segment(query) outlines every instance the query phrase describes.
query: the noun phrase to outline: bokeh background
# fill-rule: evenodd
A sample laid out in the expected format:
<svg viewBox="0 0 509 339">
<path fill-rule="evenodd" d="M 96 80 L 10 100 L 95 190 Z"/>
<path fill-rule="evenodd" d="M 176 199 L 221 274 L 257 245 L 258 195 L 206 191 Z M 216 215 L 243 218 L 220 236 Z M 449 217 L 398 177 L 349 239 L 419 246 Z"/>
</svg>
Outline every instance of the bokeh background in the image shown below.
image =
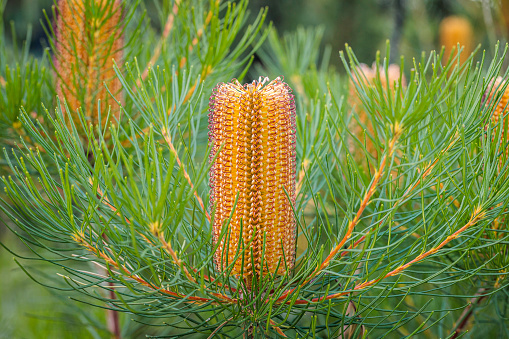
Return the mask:
<svg viewBox="0 0 509 339">
<path fill-rule="evenodd" d="M 331 46 L 334 51 L 340 51 L 347 42 L 354 50 L 359 59 L 364 62 L 372 62 L 377 50 L 385 51 L 386 39 L 391 40 L 393 56 L 396 61 L 401 53 L 408 58 L 419 56 L 421 52 L 441 48 L 440 25 L 445 18 L 452 16 L 461 18 L 467 21 L 471 31 L 468 42 L 473 49 L 479 44 L 489 49 L 498 41 L 506 43 L 509 31 L 509 0 L 357 0 L 353 1 L 343 0 L 250 0 L 251 13 L 256 13 L 263 7 L 269 7 L 269 18 L 280 33 L 292 31 L 301 26 L 321 26 L 325 28 L 324 43 Z M 54 0 L 8 0 L 5 12 L 5 23 L 14 27 L 16 31 L 16 38 L 21 41 L 25 38 L 29 26 L 32 30 L 31 46 L 34 53 L 41 53 L 47 45 L 45 33 L 40 23 L 44 10 L 51 18 L 51 8 Z M 143 4 L 156 27 L 160 25 L 153 2 L 162 0 L 144 0 Z M 339 65 L 339 58 L 333 58 L 331 63 Z"/>
<path fill-rule="evenodd" d="M 467 54 L 480 44 L 488 57 L 492 55 L 497 41 L 506 43 L 509 33 L 509 0 L 300 0 L 252 0 L 250 4 L 251 12 L 255 15 L 262 7 L 269 6 L 269 18 L 281 35 L 301 27 L 321 25 L 324 29 L 324 45 L 330 45 L 333 52 L 330 63 L 342 70 L 337 52 L 347 43 L 352 47 L 360 61 L 369 64 L 374 61 L 377 49 L 385 55 L 387 39 L 391 40 L 391 60 L 398 62 L 400 55 L 404 55 L 408 66 L 413 58 L 431 50 L 440 50 L 443 44 L 447 44 L 447 51 L 458 42 L 463 45 Z M 27 276 L 14 260 L 14 255 L 4 248 L 0 248 L 0 338 L 101 338 L 107 336 L 101 309 L 87 307 L 84 303 L 64 303 L 63 298 L 73 298 L 73 294 L 62 295 L 40 285 Z M 45 20 L 44 10 L 51 18 L 53 0 L 7 0 L 4 22 L 6 31 L 13 32 L 9 43 L 22 43 L 31 27 L 31 53 L 41 56 L 48 45 L 40 20 Z M 35 256 L 18 238 L 7 232 L 4 224 L 0 223 L 0 241 L 23 256 Z M 31 261 L 27 264 L 33 272 L 56 278 L 55 268 L 41 262 Z M 142 3 L 156 28 L 160 25 L 153 1 L 169 1 L 165 0 L 146 0 Z M 129 331 L 136 337 L 136 326 L 143 327 L 134 321 Z M 7 219 L 0 213 L 0 219 Z"/>
</svg>

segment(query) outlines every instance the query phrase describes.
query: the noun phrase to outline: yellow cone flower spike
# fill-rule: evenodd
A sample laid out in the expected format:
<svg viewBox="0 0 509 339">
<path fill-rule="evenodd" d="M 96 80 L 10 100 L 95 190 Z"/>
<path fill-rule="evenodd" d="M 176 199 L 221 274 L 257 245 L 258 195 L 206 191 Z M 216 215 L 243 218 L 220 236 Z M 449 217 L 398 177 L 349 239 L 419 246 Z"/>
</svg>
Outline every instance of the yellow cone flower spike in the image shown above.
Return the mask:
<svg viewBox="0 0 509 339">
<path fill-rule="evenodd" d="M 115 99 L 108 93 L 108 89 L 121 102 L 121 84 L 114 71 L 114 60 L 120 65 L 122 61 L 122 50 L 124 42 L 122 32 L 122 11 L 121 0 L 58 0 L 57 5 L 57 16 L 55 34 L 55 50 L 56 86 L 57 94 L 63 101 L 64 97 L 70 109 L 74 114 L 79 107 L 83 109 L 88 121 L 94 124 L 98 122 L 97 100 L 101 99 L 101 114 L 103 125 L 107 114 L 108 106 L 117 107 Z M 118 108 L 112 112 L 118 115 Z"/>
<path fill-rule="evenodd" d="M 210 176 L 211 196 L 211 208 L 216 208 L 213 225 L 214 243 L 219 245 L 215 255 L 216 265 L 219 271 L 224 271 L 228 266 L 233 264 L 232 274 L 250 276 L 269 273 L 282 275 L 294 266 L 295 252 L 296 223 L 292 207 L 295 202 L 296 136 L 295 107 L 294 98 L 288 85 L 278 78 L 265 85 L 266 78 L 242 86 L 237 80 L 217 85 L 210 99 L 209 130 L 209 141 L 212 147 L 211 157 L 212 167 Z M 224 236 L 220 238 L 223 228 L 227 226 L 236 198 L 237 203 L 227 230 Z M 241 254 L 235 261 L 236 253 Z M 242 259 L 245 265 L 242 271 Z"/>
</svg>

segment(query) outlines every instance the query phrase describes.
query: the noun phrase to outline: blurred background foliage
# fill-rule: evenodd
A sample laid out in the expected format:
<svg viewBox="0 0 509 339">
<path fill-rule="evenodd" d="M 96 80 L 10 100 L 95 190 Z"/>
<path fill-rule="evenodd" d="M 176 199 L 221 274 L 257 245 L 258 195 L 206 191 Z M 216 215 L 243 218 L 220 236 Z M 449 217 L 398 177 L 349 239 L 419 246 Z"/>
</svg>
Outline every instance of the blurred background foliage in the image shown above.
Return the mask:
<svg viewBox="0 0 509 339">
<path fill-rule="evenodd" d="M 493 47 L 496 41 L 507 42 L 509 34 L 509 0 L 503 0 L 283 0 L 279 1 L 251 0 L 249 4 L 252 14 L 258 13 L 261 7 L 269 7 L 267 22 L 271 21 L 281 37 L 287 32 L 293 32 L 302 27 L 319 26 L 323 28 L 322 49 L 329 45 L 331 53 L 330 63 L 343 72 L 337 52 L 347 43 L 352 47 L 360 61 L 372 65 L 377 50 L 385 51 L 387 38 L 391 40 L 391 54 L 394 59 L 403 54 L 408 60 L 419 57 L 423 51 L 440 49 L 443 41 L 440 37 L 441 23 L 447 17 L 454 16 L 463 18 L 471 27 L 472 36 L 469 43 L 471 49 L 479 44 Z M 13 259 L 13 255 L 4 249 L 0 249 L 0 338 L 100 338 L 108 335 L 103 321 L 98 322 L 104 314 L 101 309 L 78 303 L 66 303 L 61 299 L 73 296 L 60 296 L 57 292 L 34 283 L 20 268 Z M 43 51 L 49 46 L 41 21 L 43 10 L 50 14 L 53 0 L 7 0 L 4 15 L 4 19 L 7 41 L 2 42 L 5 47 L 20 45 L 30 33 L 29 50 L 34 57 L 43 58 Z M 507 291 L 503 291 L 494 297 L 493 306 L 501 305 L 500 309 L 484 308 L 482 304 L 476 310 L 476 321 L 484 326 L 479 334 L 497 335 L 501 338 L 509 338 L 505 323 L 495 320 L 509 318 L 509 310 L 503 308 L 509 305 Z M 4 225 L 0 224 L 0 240 L 21 254 L 28 251 L 15 235 L 5 231 Z M 145 0 L 142 4 L 146 9 L 154 27 L 160 28 L 157 10 L 163 0 Z M 31 263 L 31 268 L 49 277 L 55 274 L 56 268 L 46 264 Z M 459 308 L 463 303 L 453 299 L 439 299 L 444 310 Z M 132 338 L 143 335 L 135 329 L 144 326 L 134 321 L 127 325 Z M 260 69 L 261 58 L 255 58 L 255 70 Z M 493 48 L 486 47 L 487 57 L 493 52 Z M 450 328 L 452 324 L 446 323 L 442 328 Z M 425 332 L 425 336 L 434 337 L 432 333 Z M 84 319 L 88 311 L 90 318 Z M 158 329 L 150 328 L 157 334 Z M 271 65 L 263 65 L 267 70 Z M 263 47 L 258 53 L 264 53 Z M 86 308 L 87 312 L 78 311 Z"/>
<path fill-rule="evenodd" d="M 269 7 L 268 20 L 273 22 L 279 33 L 290 32 L 301 26 L 307 27 L 321 25 L 325 28 L 323 44 L 331 46 L 333 51 L 340 51 L 346 42 L 352 47 L 360 61 L 371 64 L 374 59 L 375 51 L 385 49 L 386 40 L 390 38 L 394 56 L 402 54 L 410 58 L 419 56 L 422 52 L 440 48 L 439 26 L 442 20 L 450 15 L 466 18 L 473 28 L 473 46 L 493 44 L 497 41 L 506 42 L 509 31 L 509 1 L 505 0 L 359 0 L 353 1 L 339 0 L 284 0 L 280 1 L 260 0 L 252 0 L 249 4 L 252 13 L 257 13 L 261 7 Z M 8 25 L 12 23 L 16 31 L 16 38 L 20 41 L 25 38 L 28 28 L 32 27 L 31 53 L 40 54 L 47 45 L 46 36 L 40 22 L 42 10 L 49 12 L 54 0 L 7 0 L 4 22 Z M 155 28 L 161 25 L 158 19 L 156 0 L 144 0 L 144 4 Z M 331 58 L 331 64 L 340 65 L 339 58 Z"/>
</svg>

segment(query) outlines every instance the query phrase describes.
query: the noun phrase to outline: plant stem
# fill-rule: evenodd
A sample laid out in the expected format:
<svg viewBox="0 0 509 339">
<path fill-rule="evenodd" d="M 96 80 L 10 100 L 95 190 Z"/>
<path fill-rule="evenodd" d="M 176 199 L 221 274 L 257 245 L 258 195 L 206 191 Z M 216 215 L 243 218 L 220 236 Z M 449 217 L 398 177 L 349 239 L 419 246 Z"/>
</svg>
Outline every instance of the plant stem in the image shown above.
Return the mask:
<svg viewBox="0 0 509 339">
<path fill-rule="evenodd" d="M 253 276 L 249 275 L 243 278 L 244 280 L 247 292 L 244 298 L 248 299 L 248 300 L 254 297 L 253 294 Z M 253 339 L 254 337 L 254 327 L 252 322 L 247 325 L 247 330 L 243 335 L 243 339 Z M 256 308 L 256 304 L 252 306 Z"/>
<path fill-rule="evenodd" d="M 119 319 L 118 312 L 114 310 L 110 309 L 106 309 L 106 318 L 108 329 L 111 334 L 111 339 L 121 339 Z M 109 296 L 110 300 L 115 300 L 116 298 L 113 282 L 109 281 L 107 284 L 109 288 Z M 103 238 L 107 243 L 108 237 L 103 234 Z M 106 275 L 110 276 L 108 270 L 106 270 Z"/>
<path fill-rule="evenodd" d="M 111 334 L 111 338 L 114 339 L 121 339 L 121 335 L 120 328 L 118 312 L 114 310 L 108 309 L 107 310 L 107 315 L 106 313 L 108 329 Z M 114 286 L 112 282 L 108 282 L 108 286 L 109 286 L 111 290 L 109 291 L 110 299 L 113 299 L 112 300 L 116 298 L 114 290 L 113 291 Z"/>
<path fill-rule="evenodd" d="M 254 328 L 253 324 L 251 324 L 248 329 L 247 334 L 247 339 L 254 339 Z"/>
<path fill-rule="evenodd" d="M 466 326 L 468 325 L 475 309 L 487 296 L 484 294 L 487 290 L 481 287 L 478 290 L 475 297 L 470 300 L 470 303 L 463 311 L 456 323 L 457 324 L 452 336 L 449 338 L 453 339 L 458 338 L 460 334 L 464 331 Z"/>
</svg>

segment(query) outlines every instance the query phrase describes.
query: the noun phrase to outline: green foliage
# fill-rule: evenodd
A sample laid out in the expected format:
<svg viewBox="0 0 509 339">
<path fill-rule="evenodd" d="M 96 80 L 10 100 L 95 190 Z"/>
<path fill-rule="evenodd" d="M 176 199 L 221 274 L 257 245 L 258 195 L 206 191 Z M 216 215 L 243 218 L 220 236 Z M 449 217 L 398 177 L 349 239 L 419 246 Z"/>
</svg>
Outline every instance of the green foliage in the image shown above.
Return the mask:
<svg viewBox="0 0 509 339">
<path fill-rule="evenodd" d="M 62 100 L 34 120 L 30 115 L 33 99 L 25 102 L 19 119 L 26 134 L 15 149 L 3 149 L 10 174 L 3 177 L 4 194 L 1 207 L 18 229 L 8 225 L 33 254 L 31 259 L 53 264 L 61 275 L 55 280 L 21 265 L 33 280 L 88 304 L 120 312 L 144 325 L 139 329 L 125 325 L 122 335 L 135 337 L 139 332 L 168 337 L 217 336 L 226 337 L 250 336 L 327 337 L 350 336 L 365 337 L 434 335 L 444 337 L 454 333 L 454 321 L 477 290 L 506 306 L 508 264 L 506 212 L 509 194 L 504 118 L 494 125 L 490 118 L 497 103 L 482 99 L 501 71 L 507 48 L 490 61 L 473 56 L 461 66 L 456 57 L 445 63 L 433 52 L 411 62 L 407 87 L 399 80 L 395 91 L 386 88 L 379 74 L 372 86 L 362 81 L 352 82 L 363 107 L 349 107 L 345 99 L 349 79 L 363 79 L 357 59 L 349 46 L 340 55 L 348 76 L 341 76 L 329 64 L 331 53 L 327 48 L 321 57 L 318 46 L 324 30 L 302 30 L 280 37 L 273 31 L 261 29 L 266 13 L 264 9 L 245 30 L 247 3 L 182 2 L 176 14 L 173 5 L 161 5 L 161 23 L 171 16 L 174 23 L 168 35 L 159 41 L 153 28 L 144 28 L 128 46 L 132 60 L 116 71 L 127 97 L 121 118 L 107 125 L 88 126 L 81 110 L 79 122 L 71 120 L 72 113 Z M 211 222 L 215 206 L 208 206 L 208 157 L 206 121 L 209 95 L 216 82 L 235 76 L 241 79 L 248 71 L 253 55 L 268 35 L 268 42 L 258 53 L 262 64 L 255 67 L 259 74 L 285 75 L 297 99 L 297 200 L 294 209 L 299 224 L 296 268 L 284 276 L 261 275 L 248 282 L 227 272 L 219 273 L 214 267 Z M 362 108 L 375 129 L 357 136 L 348 126 L 360 119 Z M 377 54 L 376 67 L 388 77 L 389 57 Z M 133 13 L 132 27 L 146 26 L 145 16 Z M 42 82 L 34 98 L 50 103 Z M 33 68 L 22 68 L 20 78 L 29 78 Z M 137 38 L 151 41 L 137 51 Z M 90 328 L 102 328 L 97 320 L 87 320 Z M 368 153 L 367 142 L 374 144 L 377 155 Z M 362 152 L 367 161 L 357 161 L 353 153 Z M 147 67 L 153 54 L 157 67 Z M 499 311 L 501 325 L 506 313 Z M 159 48 L 161 55 L 148 53 Z"/>
<path fill-rule="evenodd" d="M 19 113 L 19 109 L 22 105 L 29 112 L 38 111 L 41 106 L 42 101 L 47 102 L 48 93 L 51 91 L 51 83 L 47 66 L 46 58 L 38 59 L 30 55 L 29 46 L 31 39 L 31 30 L 29 29 L 21 50 L 17 47 L 15 36 L 14 25 L 11 26 L 14 44 L 13 46 L 7 46 L 3 20 L 3 12 L 5 7 L 6 1 L 0 1 L 0 49 L 2 52 L 0 54 L 0 123 L 3 129 L 8 126 L 12 125 L 17 119 Z"/>
</svg>

